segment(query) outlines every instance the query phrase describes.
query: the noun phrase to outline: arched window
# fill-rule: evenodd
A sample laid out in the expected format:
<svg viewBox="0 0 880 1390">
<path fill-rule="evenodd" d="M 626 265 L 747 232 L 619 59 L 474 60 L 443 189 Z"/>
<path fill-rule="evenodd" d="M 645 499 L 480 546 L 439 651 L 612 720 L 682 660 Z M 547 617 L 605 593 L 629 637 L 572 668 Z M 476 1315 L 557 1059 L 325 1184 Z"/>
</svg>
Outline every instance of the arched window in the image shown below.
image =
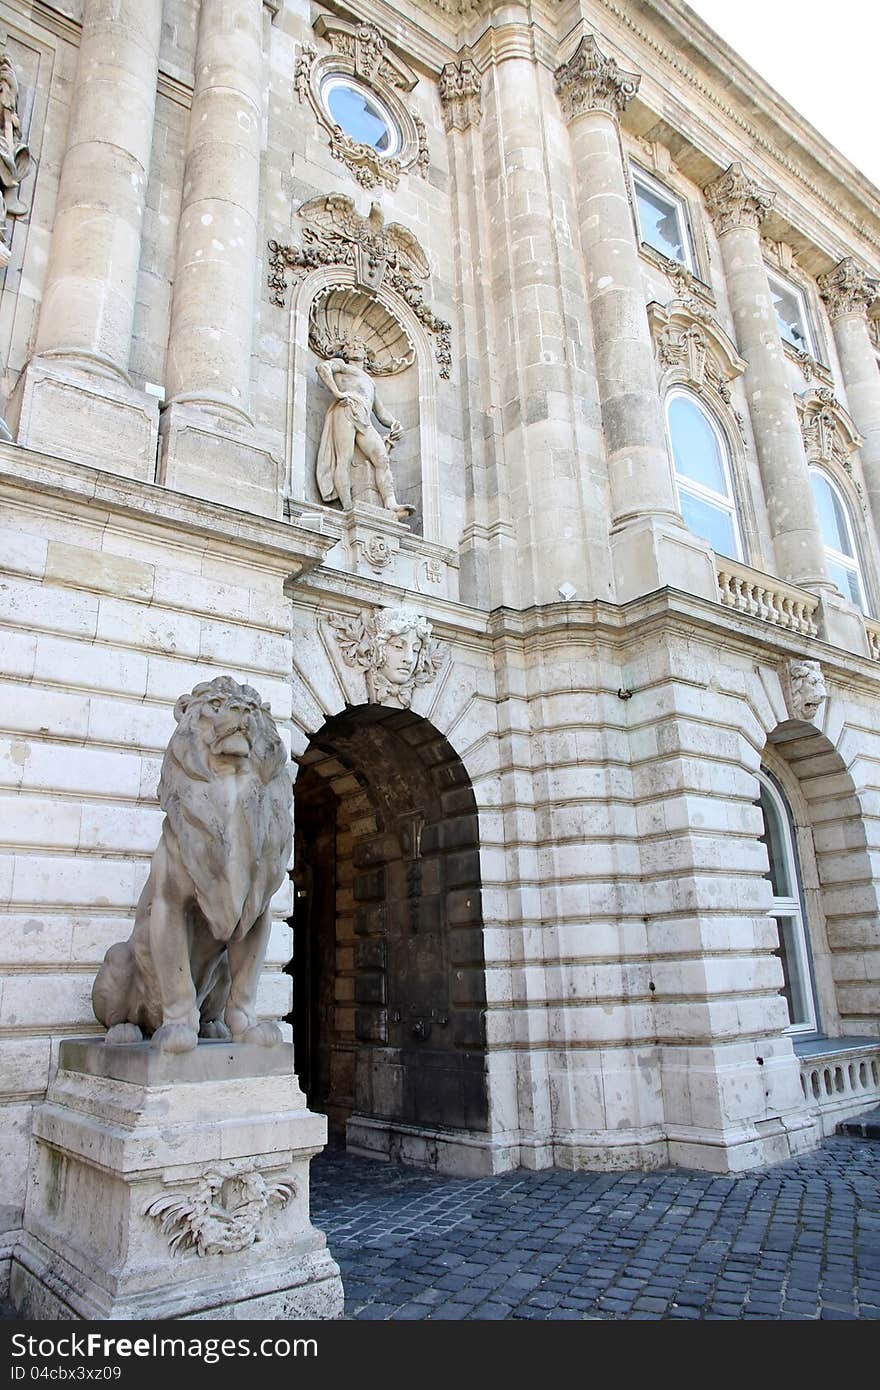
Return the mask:
<svg viewBox="0 0 880 1390">
<path fill-rule="evenodd" d="M 809 1033 L 818 1031 L 819 1024 L 801 881 L 801 875 L 791 811 L 780 785 L 764 768 L 759 774 L 760 793 L 759 802 L 764 824 L 762 840 L 767 849 L 773 897 L 769 914 L 776 922 L 779 935 L 779 954 L 784 976 L 783 993 L 789 1008 L 790 1026 L 787 1032 Z"/>
<path fill-rule="evenodd" d="M 828 577 L 837 585 L 843 595 L 864 612 L 867 612 L 865 591 L 849 509 L 840 491 L 823 469 L 813 468 L 811 472 L 812 487 L 817 509 Z"/>
<path fill-rule="evenodd" d="M 710 413 L 688 392 L 674 388 L 667 396 L 667 423 L 676 476 L 679 503 L 684 521 L 690 531 L 708 541 L 717 554 L 734 559 L 743 559 L 742 545 L 733 488 L 728 445 L 720 427 Z"/>
</svg>

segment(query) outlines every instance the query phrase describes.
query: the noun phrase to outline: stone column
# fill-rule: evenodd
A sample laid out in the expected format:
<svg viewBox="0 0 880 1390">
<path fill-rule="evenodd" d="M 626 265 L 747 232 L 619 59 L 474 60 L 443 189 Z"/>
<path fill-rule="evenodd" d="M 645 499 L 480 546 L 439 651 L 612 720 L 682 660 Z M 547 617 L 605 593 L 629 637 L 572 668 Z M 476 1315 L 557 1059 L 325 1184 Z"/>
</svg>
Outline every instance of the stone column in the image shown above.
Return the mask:
<svg viewBox="0 0 880 1390">
<path fill-rule="evenodd" d="M 606 439 L 612 515 L 611 541 L 617 601 L 624 601 L 668 584 L 713 598 L 717 595 L 714 567 L 708 546 L 684 528 L 678 508 L 639 265 L 637 244 L 618 123 L 641 80 L 601 53 L 592 34 L 582 38 L 571 59 L 556 70 L 556 90 L 569 128 L 575 172 L 581 244 L 585 261 L 601 409 Z"/>
<path fill-rule="evenodd" d="M 262 42 L 262 0 L 201 0 L 195 67 L 195 84 L 189 127 L 166 368 L 167 407 L 163 413 L 160 478 L 167 486 L 269 515 L 277 515 L 280 502 L 278 463 L 256 440 L 249 409 L 257 264 L 257 234 L 264 93 Z"/>
<path fill-rule="evenodd" d="M 137 477 L 152 478 L 155 464 L 156 404 L 142 392 L 133 390 L 127 376 L 141 251 L 142 227 L 153 135 L 163 0 L 86 0 L 66 148 L 62 165 L 47 276 L 39 316 L 34 355 L 15 391 L 19 442 L 41 451 L 84 460 Z M 89 393 L 89 429 L 82 430 L 83 388 Z"/>
<path fill-rule="evenodd" d="M 573 341 L 586 315 L 575 254 L 564 231 L 570 173 L 559 156 L 549 75 L 536 58 L 528 7 L 520 2 L 492 5 L 491 27 L 481 41 L 483 119 L 479 133 L 481 156 L 474 168 L 483 175 L 473 219 L 485 246 L 484 261 L 491 278 L 479 311 L 492 335 L 492 357 L 476 364 L 479 371 L 493 374 L 487 385 L 498 433 L 491 441 L 500 465 L 495 479 L 487 478 L 491 524 L 500 549 L 507 546 L 501 501 L 496 505 L 492 491 L 508 495 L 516 545 L 516 565 L 499 565 L 494 582 L 509 575 L 513 585 L 504 601 L 519 606 L 558 601 L 561 594 L 609 597 L 606 526 L 596 476 L 601 470 L 601 435 L 592 384 L 580 346 Z M 453 131 L 452 142 L 457 193 L 470 175 L 461 160 L 462 137 Z"/>
<path fill-rule="evenodd" d="M 870 339 L 867 318 L 867 309 L 880 293 L 880 284 L 869 276 L 851 257 L 846 257 L 833 270 L 818 278 L 818 285 L 830 317 L 840 362 L 849 410 L 863 439 L 860 456 L 875 525 L 880 533 L 880 375 L 877 358 Z"/>
<path fill-rule="evenodd" d="M 793 391 L 762 254 L 759 228 L 772 207 L 775 196 L 752 180 L 737 162 L 705 188 L 706 202 L 719 238 L 739 349 L 747 363 L 744 377 L 779 577 L 814 591 L 834 588 L 826 578 L 823 548 Z"/>
</svg>

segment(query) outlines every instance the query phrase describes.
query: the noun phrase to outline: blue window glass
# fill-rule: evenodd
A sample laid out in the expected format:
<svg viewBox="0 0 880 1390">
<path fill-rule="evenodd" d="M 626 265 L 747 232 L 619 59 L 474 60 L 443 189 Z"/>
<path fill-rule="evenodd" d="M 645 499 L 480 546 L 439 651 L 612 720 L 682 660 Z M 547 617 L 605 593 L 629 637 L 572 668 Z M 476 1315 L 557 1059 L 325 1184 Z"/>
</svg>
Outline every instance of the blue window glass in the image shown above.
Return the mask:
<svg viewBox="0 0 880 1390">
<path fill-rule="evenodd" d="M 398 144 L 396 128 L 377 100 L 360 88 L 342 79 L 331 79 L 324 88 L 324 101 L 335 124 L 339 125 L 345 133 L 360 143 L 368 145 L 381 154 L 391 154 Z"/>
</svg>

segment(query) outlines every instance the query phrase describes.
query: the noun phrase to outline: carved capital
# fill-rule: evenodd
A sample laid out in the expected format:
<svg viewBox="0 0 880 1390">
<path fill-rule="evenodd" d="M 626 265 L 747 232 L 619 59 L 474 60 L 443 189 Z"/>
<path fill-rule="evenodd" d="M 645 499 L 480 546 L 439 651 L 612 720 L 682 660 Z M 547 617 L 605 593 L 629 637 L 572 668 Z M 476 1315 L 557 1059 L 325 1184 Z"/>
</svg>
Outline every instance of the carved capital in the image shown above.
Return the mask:
<svg viewBox="0 0 880 1390">
<path fill-rule="evenodd" d="M 593 34 L 582 37 L 571 59 L 557 68 L 555 74 L 555 89 L 560 101 L 566 121 L 593 110 L 603 110 L 617 119 L 623 113 L 632 97 L 637 93 L 641 79 L 639 75 L 622 70 L 616 61 L 602 54 Z"/>
<path fill-rule="evenodd" d="M 845 257 L 830 271 L 818 277 L 817 282 L 821 296 L 832 319 L 847 314 L 858 313 L 866 316 L 868 307 L 880 293 L 880 283 L 874 279 L 851 257 Z"/>
<path fill-rule="evenodd" d="M 707 208 L 719 235 L 734 228 L 749 227 L 757 230 L 774 205 L 776 194 L 763 188 L 746 173 L 741 163 L 737 162 L 730 165 L 726 172 L 704 187 Z"/>
<path fill-rule="evenodd" d="M 482 114 L 481 101 L 482 74 L 473 60 L 466 58 L 459 63 L 447 63 L 440 72 L 439 91 L 446 130 L 464 130 L 479 123 Z"/>
</svg>

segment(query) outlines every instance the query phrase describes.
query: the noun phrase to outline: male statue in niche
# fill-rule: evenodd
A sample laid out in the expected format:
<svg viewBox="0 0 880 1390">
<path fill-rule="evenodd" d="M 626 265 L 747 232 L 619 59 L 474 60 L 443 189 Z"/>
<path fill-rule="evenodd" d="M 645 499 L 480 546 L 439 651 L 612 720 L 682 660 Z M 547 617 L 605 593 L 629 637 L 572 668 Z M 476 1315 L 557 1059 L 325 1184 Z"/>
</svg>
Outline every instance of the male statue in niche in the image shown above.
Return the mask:
<svg viewBox="0 0 880 1390">
<path fill-rule="evenodd" d="M 378 398 L 374 382 L 365 368 L 367 349 L 362 340 L 354 338 L 338 345 L 339 355 L 318 364 L 316 373 L 335 399 L 326 411 L 317 458 L 317 482 L 323 501 L 328 502 L 338 499 L 346 511 L 353 507 L 352 476 L 356 449 L 360 450 L 371 469 L 374 483 L 385 508 L 401 521 L 412 515 L 414 508 L 397 502 L 389 460 L 390 450 L 402 435 L 402 426 Z M 389 432 L 384 438 L 373 423 L 373 415 Z"/>
</svg>

